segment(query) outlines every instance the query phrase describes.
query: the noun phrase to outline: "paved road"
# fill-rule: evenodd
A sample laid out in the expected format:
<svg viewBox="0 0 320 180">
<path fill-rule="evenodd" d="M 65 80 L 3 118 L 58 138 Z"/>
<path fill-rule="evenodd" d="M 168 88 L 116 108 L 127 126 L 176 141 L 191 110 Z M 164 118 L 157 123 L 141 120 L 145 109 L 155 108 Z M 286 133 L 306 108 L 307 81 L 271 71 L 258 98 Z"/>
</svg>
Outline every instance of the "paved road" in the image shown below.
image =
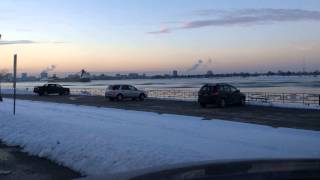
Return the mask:
<svg viewBox="0 0 320 180">
<path fill-rule="evenodd" d="M 18 179 L 29 180 L 65 180 L 80 177 L 80 174 L 73 171 L 67 168 L 58 165 L 46 159 L 40 158 L 33 156 L 29 156 L 28 154 L 21 152 L 21 148 L 16 146 L 9 146 L 4 145 L 0 140 L 0 180 L 14 180 Z"/>
<path fill-rule="evenodd" d="M 276 127 L 286 127 L 302 129 L 316 130 L 320 131 L 320 110 L 287 109 L 267 107 L 250 106 L 240 107 L 229 107 L 224 109 L 212 107 L 204 108 L 206 109 L 201 108 L 194 102 L 189 102 L 166 100 L 157 100 L 149 99 L 142 102 L 138 101 L 111 102 L 99 96 L 41 96 L 43 97 L 28 95 L 19 95 L 18 98 L 22 99 L 38 101 L 44 101 L 82 105 L 116 108 L 132 110 L 145 111 L 161 113 L 166 113 L 183 115 L 198 116 L 204 117 L 205 120 L 216 119 L 220 119 L 241 122 L 260 124 Z"/>
</svg>

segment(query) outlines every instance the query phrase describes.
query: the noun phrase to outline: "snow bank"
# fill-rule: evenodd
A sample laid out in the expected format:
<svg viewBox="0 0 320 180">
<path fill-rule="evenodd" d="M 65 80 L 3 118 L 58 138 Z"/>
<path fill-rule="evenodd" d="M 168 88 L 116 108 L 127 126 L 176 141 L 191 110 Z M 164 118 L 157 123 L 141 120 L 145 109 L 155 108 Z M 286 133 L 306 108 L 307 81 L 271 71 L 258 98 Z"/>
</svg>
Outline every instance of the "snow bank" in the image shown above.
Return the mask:
<svg viewBox="0 0 320 180">
<path fill-rule="evenodd" d="M 196 161 L 247 158 L 288 158 L 293 157 L 320 158 L 320 132 L 285 128 L 274 128 L 266 126 L 232 122 L 219 120 L 205 121 L 199 117 L 195 117 L 144 112 L 105 108 L 100 108 L 52 103 L 26 101 L 18 100 L 16 116 L 12 116 L 12 102 L 8 98 L 0 106 L 0 138 L 8 144 L 22 146 L 25 151 L 41 157 L 45 157 L 88 175 L 99 175 L 99 174 L 120 172 L 170 164 Z"/>
<path fill-rule="evenodd" d="M 27 95 L 34 95 L 33 90 L 34 89 L 27 88 L 23 89 L 25 88 L 21 89 L 16 89 L 16 94 Z M 1 89 L 1 93 L 4 94 L 12 94 L 14 93 L 14 89 L 12 88 L 8 89 Z"/>
<path fill-rule="evenodd" d="M 286 108 L 303 109 L 309 109 L 320 110 L 320 106 L 315 104 L 310 104 L 294 103 L 283 103 L 267 102 L 255 101 L 251 101 L 246 103 L 249 105 L 260 106 L 273 107 L 282 108 Z"/>
</svg>

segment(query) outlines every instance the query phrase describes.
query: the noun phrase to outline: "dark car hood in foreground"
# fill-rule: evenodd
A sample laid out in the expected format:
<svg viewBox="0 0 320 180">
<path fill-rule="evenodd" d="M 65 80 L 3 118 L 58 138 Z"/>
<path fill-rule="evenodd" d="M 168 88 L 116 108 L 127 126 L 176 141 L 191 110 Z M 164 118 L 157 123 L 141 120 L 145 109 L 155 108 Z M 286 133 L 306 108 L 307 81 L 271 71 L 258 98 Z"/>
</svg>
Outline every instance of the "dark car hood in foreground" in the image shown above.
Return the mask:
<svg viewBox="0 0 320 180">
<path fill-rule="evenodd" d="M 194 163 L 189 163 L 174 165 L 146 169 L 138 171 L 115 174 L 109 174 L 93 177 L 80 178 L 83 180 L 127 180 L 131 179 L 136 180 L 146 180 L 150 179 L 155 180 L 161 180 L 172 179 L 176 180 L 185 179 L 224 179 L 292 179 L 293 177 L 299 179 L 306 179 L 311 178 L 320 179 L 320 159 L 260 159 L 258 160 L 229 160 L 209 161 Z"/>
</svg>

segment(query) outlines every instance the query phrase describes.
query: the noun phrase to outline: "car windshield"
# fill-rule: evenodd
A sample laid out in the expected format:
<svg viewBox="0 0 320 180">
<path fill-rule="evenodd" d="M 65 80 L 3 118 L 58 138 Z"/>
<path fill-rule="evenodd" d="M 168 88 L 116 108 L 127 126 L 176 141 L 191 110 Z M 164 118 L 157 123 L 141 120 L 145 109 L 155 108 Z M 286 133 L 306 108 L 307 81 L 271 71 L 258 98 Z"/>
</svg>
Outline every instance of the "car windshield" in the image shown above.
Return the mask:
<svg viewBox="0 0 320 180">
<path fill-rule="evenodd" d="M 271 160 L 299 161 L 309 159 L 320 159 L 320 0 L 146 0 L 1 0 L 0 7 L 0 179 L 66 179 L 93 178 L 110 174 L 112 179 L 130 172 L 161 170 L 182 165 L 195 166 L 206 162 L 224 164 L 222 170 L 228 167 L 225 163 Z M 200 170 L 178 176 L 189 178 L 193 174 L 211 174 Z M 255 173 L 254 169 L 247 169 L 246 173 Z"/>
</svg>

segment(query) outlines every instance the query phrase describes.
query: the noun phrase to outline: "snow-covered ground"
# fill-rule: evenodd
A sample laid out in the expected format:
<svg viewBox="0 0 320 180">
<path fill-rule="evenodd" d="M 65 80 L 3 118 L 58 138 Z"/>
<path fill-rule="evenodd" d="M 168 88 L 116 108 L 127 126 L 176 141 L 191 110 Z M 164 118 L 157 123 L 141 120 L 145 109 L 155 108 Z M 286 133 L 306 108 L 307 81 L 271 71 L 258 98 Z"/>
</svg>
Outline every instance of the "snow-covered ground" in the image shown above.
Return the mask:
<svg viewBox="0 0 320 180">
<path fill-rule="evenodd" d="M 11 145 L 21 145 L 25 151 L 41 157 L 45 157 L 88 175 L 95 175 L 133 170 L 155 166 L 161 166 L 169 164 L 207 160 L 255 158 L 288 158 L 292 157 L 320 158 L 320 132 L 285 128 L 274 128 L 266 126 L 232 122 L 219 120 L 206 121 L 199 117 L 163 114 L 115 109 L 40 102 L 18 100 L 16 117 L 12 115 L 12 101 L 4 98 L 4 102 L 0 104 L 0 139 Z"/>
<path fill-rule="evenodd" d="M 285 108 L 302 109 L 307 109 L 320 110 L 320 105 L 314 104 L 310 104 L 294 103 L 284 103 L 268 102 L 255 101 L 254 101 L 247 102 L 248 105 L 257 106 L 275 107 L 280 108 Z"/>
<path fill-rule="evenodd" d="M 20 89 L 17 88 L 16 90 L 16 94 L 27 95 L 33 95 L 34 93 L 33 94 L 33 89 L 28 88 L 24 88 Z M 12 94 L 14 93 L 14 89 L 13 88 L 9 88 L 3 89 L 2 87 L 1 92 L 3 94 Z"/>
</svg>

